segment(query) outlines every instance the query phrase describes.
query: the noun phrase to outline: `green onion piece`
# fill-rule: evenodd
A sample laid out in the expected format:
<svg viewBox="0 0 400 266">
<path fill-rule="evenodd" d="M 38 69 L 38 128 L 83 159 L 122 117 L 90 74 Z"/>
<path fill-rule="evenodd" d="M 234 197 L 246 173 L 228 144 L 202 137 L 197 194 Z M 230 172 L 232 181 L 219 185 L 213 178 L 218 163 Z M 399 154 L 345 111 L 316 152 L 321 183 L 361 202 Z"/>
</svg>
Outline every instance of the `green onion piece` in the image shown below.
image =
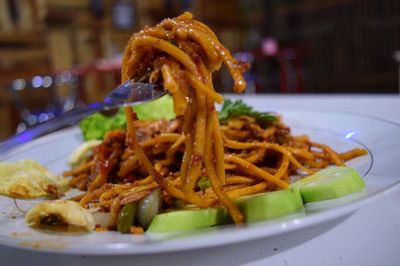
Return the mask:
<svg viewBox="0 0 400 266">
<path fill-rule="evenodd" d="M 199 179 L 197 184 L 199 188 L 203 191 L 204 191 L 208 188 L 211 187 L 211 184 L 207 176 L 201 176 L 203 177 L 199 177 L 201 178 Z"/>
<path fill-rule="evenodd" d="M 130 228 L 133 224 L 137 209 L 137 204 L 136 202 L 134 203 L 129 203 L 123 206 L 123 207 L 119 213 L 118 218 L 117 230 L 122 233 L 128 233 L 130 229 Z"/>
</svg>

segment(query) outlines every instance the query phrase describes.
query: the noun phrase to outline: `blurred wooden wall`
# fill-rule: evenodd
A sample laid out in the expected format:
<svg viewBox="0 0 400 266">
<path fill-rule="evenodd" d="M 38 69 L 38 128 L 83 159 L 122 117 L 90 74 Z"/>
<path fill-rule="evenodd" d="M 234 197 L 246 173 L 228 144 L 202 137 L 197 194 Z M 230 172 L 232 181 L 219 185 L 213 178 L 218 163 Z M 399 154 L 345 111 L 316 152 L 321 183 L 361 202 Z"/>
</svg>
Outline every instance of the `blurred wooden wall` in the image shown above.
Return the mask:
<svg viewBox="0 0 400 266">
<path fill-rule="evenodd" d="M 394 52 L 400 49 L 400 0 L 384 0 L 380 1 L 372 0 L 328 0 L 324 1 L 314 0 L 306 0 L 304 1 L 288 1 L 276 2 L 271 6 L 274 14 L 273 25 L 271 33 L 275 36 L 287 47 L 302 48 L 305 52 L 305 79 L 307 92 L 325 93 L 398 93 L 398 64 L 394 58 Z"/>
<path fill-rule="evenodd" d="M 93 64 L 97 64 L 99 60 L 114 60 L 114 68 L 118 68 L 119 58 L 131 34 L 147 25 L 153 25 L 166 17 L 174 17 L 186 11 L 192 12 L 196 19 L 203 21 L 215 31 L 224 45 L 233 52 L 246 51 L 254 55 L 253 67 L 250 74 L 258 92 L 280 92 L 281 78 L 278 58 L 264 56 L 260 49 L 263 38 L 272 36 L 279 44 L 281 54 L 288 50 L 298 57 L 299 70 L 295 75 L 304 81 L 304 92 L 318 93 L 325 92 L 398 92 L 398 66 L 393 57 L 393 52 L 400 49 L 400 0 L 328 0 L 324 1 L 314 0 L 217 0 L 79 0 L 0 0 L 0 122 L 0 139 L 15 132 L 16 125 L 21 119 L 21 108 L 42 108 L 50 101 L 77 93 L 80 100 L 87 102 L 98 101 L 119 82 L 119 69 L 98 71 L 93 69 Z M 77 88 L 64 85 L 53 86 L 51 90 L 42 89 L 13 92 L 11 83 L 17 79 L 25 79 L 27 87 L 34 76 L 61 73 L 65 70 L 79 72 Z M 229 77 L 223 72 L 216 76 L 216 88 L 227 91 L 230 87 Z M 123 29 L 116 24 L 116 16 L 131 16 L 133 24 Z M 130 8 L 129 14 L 124 14 L 125 8 Z"/>
</svg>

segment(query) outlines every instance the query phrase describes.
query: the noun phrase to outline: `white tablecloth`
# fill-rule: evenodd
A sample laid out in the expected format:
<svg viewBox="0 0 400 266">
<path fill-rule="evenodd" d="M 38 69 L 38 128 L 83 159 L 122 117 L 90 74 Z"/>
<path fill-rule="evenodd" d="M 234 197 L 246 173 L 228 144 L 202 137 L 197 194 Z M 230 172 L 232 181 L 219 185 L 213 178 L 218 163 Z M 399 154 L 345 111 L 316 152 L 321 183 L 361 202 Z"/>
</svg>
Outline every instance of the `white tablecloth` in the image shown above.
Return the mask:
<svg viewBox="0 0 400 266">
<path fill-rule="evenodd" d="M 268 238 L 215 248 L 154 255 L 134 256 L 79 256 L 59 255 L 21 250 L 0 246 L 0 265 L 40 265 L 44 266 L 65 265 L 93 265 L 97 266 L 106 265 L 251 265 L 272 265 L 276 266 L 301 265 L 362 265 L 366 266 L 385 265 L 400 265 L 400 192 L 396 192 L 366 206 L 349 216 L 323 224 L 272 238 Z M 335 110 L 367 115 L 383 118 L 400 124 L 400 96 L 395 95 L 272 95 L 259 96 L 246 96 L 247 102 L 262 101 L 272 110 L 291 108 L 325 110 Z"/>
</svg>

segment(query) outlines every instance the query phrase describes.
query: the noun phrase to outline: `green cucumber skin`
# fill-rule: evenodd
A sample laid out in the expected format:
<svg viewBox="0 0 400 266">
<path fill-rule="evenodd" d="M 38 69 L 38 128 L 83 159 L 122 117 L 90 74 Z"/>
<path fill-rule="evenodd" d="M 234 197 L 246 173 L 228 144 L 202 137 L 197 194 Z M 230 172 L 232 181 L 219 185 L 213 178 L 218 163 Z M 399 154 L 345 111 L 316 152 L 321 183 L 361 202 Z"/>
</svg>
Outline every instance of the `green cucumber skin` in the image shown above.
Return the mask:
<svg viewBox="0 0 400 266">
<path fill-rule="evenodd" d="M 349 173 L 346 177 L 342 178 L 336 178 L 329 181 L 330 182 L 321 183 L 317 185 L 310 186 L 304 185 L 298 185 L 295 187 L 298 187 L 305 203 L 309 202 L 313 202 L 327 200 L 342 197 L 363 190 L 365 187 L 365 183 L 356 170 L 349 168 Z"/>
<path fill-rule="evenodd" d="M 322 182 L 316 185 L 305 185 L 300 182 L 296 182 L 288 189 L 254 195 L 242 198 L 235 201 L 244 216 L 247 223 L 265 221 L 281 217 L 288 214 L 304 209 L 304 204 L 308 202 L 312 202 L 338 198 L 356 192 L 360 191 L 365 188 L 365 183 L 356 170 L 349 168 L 349 174 L 343 178 L 334 178 L 326 182 Z M 154 218 L 147 231 L 151 233 L 161 233 L 182 231 L 186 231 L 218 225 L 231 223 L 232 221 L 226 209 L 222 208 L 195 209 L 193 210 L 183 210 L 160 214 Z"/>
<path fill-rule="evenodd" d="M 304 202 L 311 202 L 327 200 L 341 197 L 360 191 L 365 188 L 365 184 L 362 178 L 356 179 L 350 183 L 343 180 L 337 181 L 333 183 L 340 185 L 340 189 L 333 189 L 327 184 L 321 185 L 321 187 L 315 188 L 311 188 L 305 187 L 300 189 Z"/>
<path fill-rule="evenodd" d="M 295 188 L 288 189 L 254 195 L 239 199 L 235 201 L 248 223 L 263 221 L 274 219 L 294 212 L 303 209 L 303 201 L 299 189 Z M 213 208 L 189 210 L 181 210 L 159 214 L 155 216 L 147 231 L 150 233 L 161 233 L 182 231 L 186 231 L 224 224 L 233 223 L 226 209 L 222 208 Z M 258 207 L 263 205 L 263 209 Z"/>
<path fill-rule="evenodd" d="M 264 221 L 274 219 L 296 211 L 303 208 L 303 203 L 301 195 L 299 190 L 295 188 L 291 189 L 287 189 L 278 191 L 264 193 L 264 194 L 253 196 L 249 198 L 241 199 L 237 201 L 237 205 L 242 212 L 245 217 L 246 222 L 250 223 L 255 222 Z M 264 206 L 264 208 L 256 208 L 253 206 Z"/>
<path fill-rule="evenodd" d="M 147 232 L 154 233 L 161 233 L 182 231 L 186 231 L 218 225 L 229 223 L 231 221 L 229 216 L 225 208 L 208 208 L 206 209 L 184 210 L 174 211 L 156 215 L 148 228 Z"/>
</svg>

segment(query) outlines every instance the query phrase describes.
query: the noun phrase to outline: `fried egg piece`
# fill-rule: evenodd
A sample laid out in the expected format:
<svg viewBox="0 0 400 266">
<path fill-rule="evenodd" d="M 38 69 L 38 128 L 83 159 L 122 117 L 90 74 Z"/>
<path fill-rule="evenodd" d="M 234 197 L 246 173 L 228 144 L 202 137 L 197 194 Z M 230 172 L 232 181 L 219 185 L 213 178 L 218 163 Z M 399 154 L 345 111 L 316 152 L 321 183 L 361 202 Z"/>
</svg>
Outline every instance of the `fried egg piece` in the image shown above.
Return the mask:
<svg viewBox="0 0 400 266">
<path fill-rule="evenodd" d="M 93 215 L 86 209 L 80 206 L 77 202 L 69 200 L 53 200 L 39 203 L 29 210 L 25 217 L 25 222 L 32 227 L 42 227 L 44 226 L 48 229 L 71 229 L 75 231 L 91 231 L 95 229 L 95 221 Z"/>
<path fill-rule="evenodd" d="M 56 186 L 60 191 L 67 187 L 68 181 L 66 178 L 54 175 L 49 172 L 49 170 L 37 162 L 32 160 L 23 160 L 15 162 L 0 162 L 0 194 L 18 198 L 34 198 L 49 195 L 49 185 Z"/>
</svg>

